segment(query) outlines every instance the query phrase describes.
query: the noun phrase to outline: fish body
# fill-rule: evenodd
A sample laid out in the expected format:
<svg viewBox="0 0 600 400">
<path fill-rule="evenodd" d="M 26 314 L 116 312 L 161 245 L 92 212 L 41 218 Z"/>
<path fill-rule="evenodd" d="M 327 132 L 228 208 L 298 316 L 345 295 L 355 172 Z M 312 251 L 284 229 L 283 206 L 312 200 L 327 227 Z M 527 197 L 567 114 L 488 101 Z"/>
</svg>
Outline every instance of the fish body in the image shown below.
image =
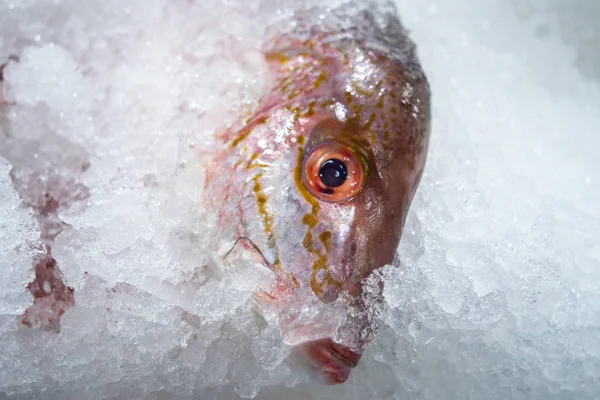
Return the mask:
<svg viewBox="0 0 600 400">
<path fill-rule="evenodd" d="M 214 236 L 216 256 L 229 261 L 240 258 L 251 259 L 272 269 L 277 283 L 254 296 L 258 308 L 270 306 L 275 310 L 285 338 L 318 370 L 328 383 L 340 383 L 346 380 L 372 336 L 371 320 L 365 312 L 364 283 L 374 270 L 393 261 L 408 210 L 424 169 L 430 132 L 430 96 L 429 85 L 417 59 L 414 46 L 393 11 L 357 11 L 342 7 L 323 14 L 317 11 L 298 16 L 285 29 L 272 31 L 261 50 L 269 66 L 270 84 L 252 116 L 238 129 L 230 129 L 221 134 L 222 148 L 208 165 L 205 192 L 207 209 L 216 211 L 218 231 Z"/>
</svg>

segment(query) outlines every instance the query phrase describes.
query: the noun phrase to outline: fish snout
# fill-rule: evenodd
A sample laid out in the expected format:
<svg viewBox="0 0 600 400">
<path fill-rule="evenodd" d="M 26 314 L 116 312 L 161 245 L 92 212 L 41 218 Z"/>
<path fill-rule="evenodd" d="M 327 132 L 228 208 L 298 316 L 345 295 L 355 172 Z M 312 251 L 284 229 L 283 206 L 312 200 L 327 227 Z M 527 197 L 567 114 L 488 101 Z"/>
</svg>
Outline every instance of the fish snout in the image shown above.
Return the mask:
<svg viewBox="0 0 600 400">
<path fill-rule="evenodd" d="M 347 347 L 337 344 L 331 339 L 327 338 L 309 342 L 298 346 L 298 350 L 303 353 L 303 359 L 307 362 L 309 367 L 317 372 L 327 383 L 331 385 L 344 383 L 348 379 L 351 369 L 357 365 L 362 355 L 351 350 Z"/>
</svg>

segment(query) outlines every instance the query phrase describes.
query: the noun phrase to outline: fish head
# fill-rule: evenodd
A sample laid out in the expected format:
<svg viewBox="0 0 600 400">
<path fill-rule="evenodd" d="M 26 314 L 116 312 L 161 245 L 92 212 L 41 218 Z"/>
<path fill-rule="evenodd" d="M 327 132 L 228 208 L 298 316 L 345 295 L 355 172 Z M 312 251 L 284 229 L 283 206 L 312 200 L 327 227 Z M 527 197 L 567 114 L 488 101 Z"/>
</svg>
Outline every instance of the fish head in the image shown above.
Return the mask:
<svg viewBox="0 0 600 400">
<path fill-rule="evenodd" d="M 213 162 L 206 192 L 220 209 L 220 227 L 230 234 L 225 259 L 252 259 L 270 268 L 276 276 L 276 284 L 256 292 L 254 306 L 260 314 L 274 314 L 287 343 L 329 383 L 344 383 L 376 330 L 372 308 L 381 298 L 382 284 L 369 285 L 369 278 L 376 269 L 393 262 L 407 214 L 424 168 L 430 128 L 429 86 L 414 53 L 414 46 L 396 20 L 386 32 L 366 20 L 343 32 L 332 28 L 301 30 L 274 39 L 264 50 L 273 78 L 272 88 L 262 99 L 254 115 L 227 138 L 227 146 Z M 213 196 L 216 191 L 224 192 L 223 196 Z"/>
</svg>

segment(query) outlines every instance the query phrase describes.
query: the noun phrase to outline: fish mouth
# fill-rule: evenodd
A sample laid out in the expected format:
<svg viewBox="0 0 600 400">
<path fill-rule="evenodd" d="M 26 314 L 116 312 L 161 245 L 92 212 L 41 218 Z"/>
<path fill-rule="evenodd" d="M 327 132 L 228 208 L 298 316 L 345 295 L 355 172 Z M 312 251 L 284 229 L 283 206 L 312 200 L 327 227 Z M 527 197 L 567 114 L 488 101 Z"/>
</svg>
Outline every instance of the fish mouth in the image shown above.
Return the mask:
<svg viewBox="0 0 600 400">
<path fill-rule="evenodd" d="M 332 385 L 344 383 L 349 377 L 351 371 L 359 362 L 361 355 L 353 351 L 349 348 L 335 343 L 332 339 L 328 338 L 309 342 L 298 346 L 297 352 L 303 353 L 304 357 L 302 357 L 312 370 L 318 372 L 328 385 Z"/>
</svg>

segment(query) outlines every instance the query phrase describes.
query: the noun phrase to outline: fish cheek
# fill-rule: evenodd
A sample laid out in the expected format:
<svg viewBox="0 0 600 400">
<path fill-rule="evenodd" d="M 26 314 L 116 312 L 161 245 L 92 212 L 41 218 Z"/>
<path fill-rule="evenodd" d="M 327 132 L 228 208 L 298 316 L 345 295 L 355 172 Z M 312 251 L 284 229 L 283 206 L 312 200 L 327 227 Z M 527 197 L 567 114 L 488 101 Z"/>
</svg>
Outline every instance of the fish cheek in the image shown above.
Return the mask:
<svg viewBox="0 0 600 400">
<path fill-rule="evenodd" d="M 368 276 L 376 269 L 382 266 L 393 262 L 400 239 L 408 207 L 410 190 L 404 174 L 392 173 L 399 170 L 388 167 L 383 174 L 372 177 L 360 198 L 361 203 L 357 205 L 356 242 L 357 251 L 354 257 L 355 267 L 352 276 L 352 282 L 359 282 Z"/>
<path fill-rule="evenodd" d="M 380 213 L 380 208 L 379 199 L 376 191 L 371 188 L 367 188 L 356 201 L 355 207 L 356 217 L 355 222 L 352 228 L 353 231 L 352 240 L 346 247 L 348 271 L 349 288 L 351 293 L 355 290 L 362 280 L 369 275 L 376 268 L 379 244 L 379 227 L 382 222 L 378 216 Z"/>
</svg>

